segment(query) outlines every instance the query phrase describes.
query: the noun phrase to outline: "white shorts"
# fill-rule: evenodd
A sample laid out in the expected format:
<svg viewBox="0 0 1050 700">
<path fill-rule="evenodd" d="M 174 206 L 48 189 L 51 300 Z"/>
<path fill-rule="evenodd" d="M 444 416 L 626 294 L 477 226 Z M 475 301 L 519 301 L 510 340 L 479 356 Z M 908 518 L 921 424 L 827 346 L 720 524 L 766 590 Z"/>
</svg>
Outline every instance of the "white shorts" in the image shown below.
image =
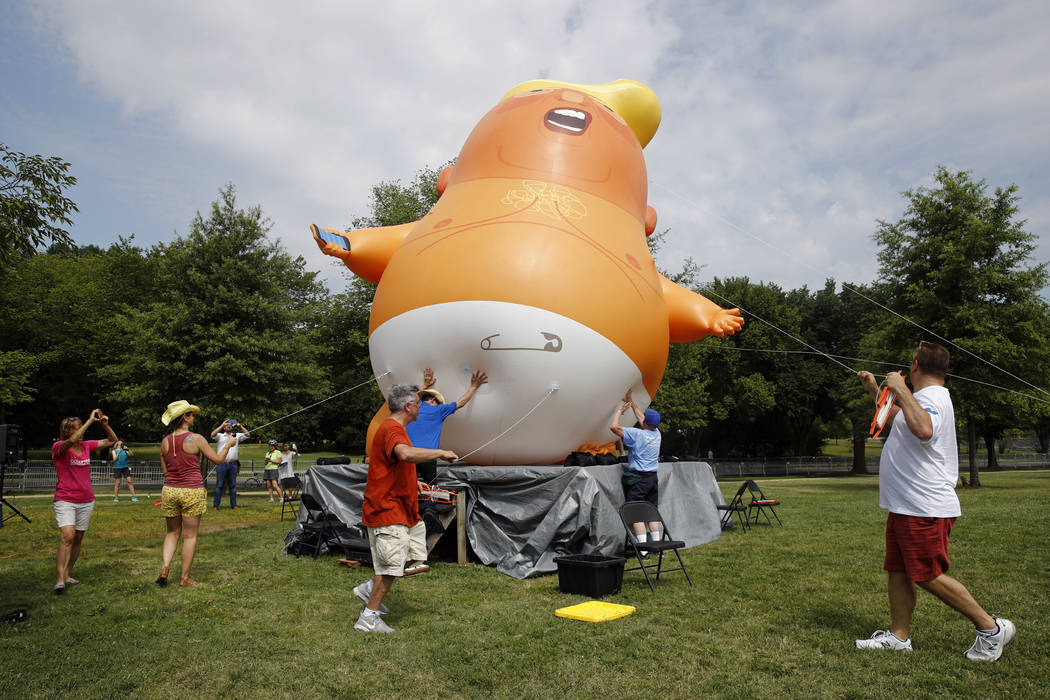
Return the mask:
<svg viewBox="0 0 1050 700">
<path fill-rule="evenodd" d="M 368 527 L 368 534 L 374 570 L 377 575 L 403 576 L 405 564 L 409 561 L 425 561 L 427 556 L 425 524 L 421 521 L 410 527 L 400 524 L 375 527 Z"/>
<path fill-rule="evenodd" d="M 54 509 L 57 523 L 59 528 L 70 526 L 74 526 L 76 531 L 87 531 L 95 503 L 94 501 L 83 503 L 74 503 L 62 501 L 54 501 Z"/>
</svg>

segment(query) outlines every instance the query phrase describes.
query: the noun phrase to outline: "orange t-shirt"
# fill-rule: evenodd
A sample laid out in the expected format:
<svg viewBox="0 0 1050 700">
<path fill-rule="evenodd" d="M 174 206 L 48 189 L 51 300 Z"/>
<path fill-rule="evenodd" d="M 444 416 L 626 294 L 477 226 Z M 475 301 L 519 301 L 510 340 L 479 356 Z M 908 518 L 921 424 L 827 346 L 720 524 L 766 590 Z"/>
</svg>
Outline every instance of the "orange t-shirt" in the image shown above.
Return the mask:
<svg viewBox="0 0 1050 700">
<path fill-rule="evenodd" d="M 419 522 L 418 509 L 417 474 L 415 464 L 399 461 L 394 455 L 394 450 L 399 444 L 412 445 L 404 427 L 393 418 L 389 418 L 380 425 L 373 439 L 368 472 L 362 507 L 362 521 L 365 526 L 374 527 L 397 524 L 410 527 Z"/>
</svg>

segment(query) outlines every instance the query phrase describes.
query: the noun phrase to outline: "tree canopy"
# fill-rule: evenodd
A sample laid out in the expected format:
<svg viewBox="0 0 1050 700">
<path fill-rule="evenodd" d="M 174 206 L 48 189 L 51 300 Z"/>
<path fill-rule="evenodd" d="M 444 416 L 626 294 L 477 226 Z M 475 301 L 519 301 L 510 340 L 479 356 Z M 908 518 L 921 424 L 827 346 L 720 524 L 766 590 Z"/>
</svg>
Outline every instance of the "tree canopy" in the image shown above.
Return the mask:
<svg viewBox="0 0 1050 700">
<path fill-rule="evenodd" d="M 76 184 L 76 178 L 67 173 L 71 164 L 56 156 L 28 155 L 11 150 L 0 142 L 0 264 L 10 263 L 15 257 L 32 255 L 40 247 L 51 243 L 72 244 L 72 238 L 64 226 L 73 225 L 71 215 L 78 211 L 76 204 L 64 194 L 66 190 Z"/>
<path fill-rule="evenodd" d="M 239 207 L 234 186 L 226 185 L 209 208 L 192 216 L 186 233 L 144 251 L 130 237 L 106 248 L 74 245 L 66 234 L 32 240 L 31 250 L 49 239 L 47 251 L 33 255 L 19 248 L 0 279 L 0 418 L 22 424 L 28 442 L 40 447 L 54 438 L 59 419 L 104 405 L 122 437 L 153 440 L 162 433 L 159 416 L 169 401 L 184 398 L 203 407 L 202 431 L 234 416 L 251 428 L 281 419 L 257 438 L 292 439 L 307 448 L 360 450 L 370 419 L 383 400 L 373 380 L 368 350 L 368 321 L 375 285 L 351 276 L 346 291 L 330 294 L 297 257 L 269 237 L 270 225 L 260 206 Z M 919 339 L 941 339 L 953 353 L 951 373 L 986 384 L 949 378 L 964 434 L 985 436 L 993 464 L 995 439 L 1007 428 L 1034 428 L 1046 447 L 1050 434 L 1050 402 L 1036 400 L 1049 381 L 1050 313 L 1040 293 L 1047 284 L 1046 263 L 1032 263 L 1035 240 L 1018 217 L 1019 196 L 1013 186 L 993 190 L 969 174 L 937 169 L 935 186 L 905 192 L 905 212 L 898 222 L 879 221 L 874 236 L 879 248 L 880 276 L 875 282 L 838 284 L 829 278 L 821 289 L 788 289 L 743 278 L 701 280 L 702 269 L 691 260 L 665 275 L 722 305 L 739 305 L 749 323 L 736 335 L 671 346 L 667 369 L 653 406 L 662 412 L 666 454 L 751 458 L 819 454 L 825 437 L 854 437 L 855 471 L 864 470 L 863 450 L 874 406 L 855 378 L 854 368 L 884 373 L 906 363 Z M 423 168 L 409 183 L 381 182 L 373 188 L 368 210 L 351 219 L 353 228 L 402 224 L 422 218 L 436 202 L 437 169 Z M 53 179 L 65 172 L 60 163 L 50 165 Z M 657 255 L 663 233 L 649 238 Z"/>
</svg>

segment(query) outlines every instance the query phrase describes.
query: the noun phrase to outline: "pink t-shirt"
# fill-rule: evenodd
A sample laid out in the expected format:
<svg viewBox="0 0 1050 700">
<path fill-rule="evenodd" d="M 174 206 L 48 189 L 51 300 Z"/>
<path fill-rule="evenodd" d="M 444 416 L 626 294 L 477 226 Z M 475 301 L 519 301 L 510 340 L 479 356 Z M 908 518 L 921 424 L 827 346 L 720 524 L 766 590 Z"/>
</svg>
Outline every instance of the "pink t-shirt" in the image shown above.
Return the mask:
<svg viewBox="0 0 1050 700">
<path fill-rule="evenodd" d="M 91 482 L 90 469 L 90 453 L 97 447 L 99 440 L 84 440 L 78 445 L 71 446 L 62 456 L 58 454 L 62 441 L 57 441 L 52 446 L 52 460 L 56 470 L 57 478 L 54 500 L 75 503 L 86 503 L 94 501 L 95 497 Z"/>
</svg>

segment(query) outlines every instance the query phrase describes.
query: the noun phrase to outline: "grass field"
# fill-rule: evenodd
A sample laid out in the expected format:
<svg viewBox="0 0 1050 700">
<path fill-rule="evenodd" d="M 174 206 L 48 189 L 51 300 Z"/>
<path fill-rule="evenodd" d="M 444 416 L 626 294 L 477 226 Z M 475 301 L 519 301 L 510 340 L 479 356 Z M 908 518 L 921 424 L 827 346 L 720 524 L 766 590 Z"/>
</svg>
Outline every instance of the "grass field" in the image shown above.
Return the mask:
<svg viewBox="0 0 1050 700">
<path fill-rule="evenodd" d="M 0 531 L 0 615 L 27 606 L 28 621 L 0 625 L 0 697 L 420 697 L 608 698 L 699 697 L 1047 697 L 1050 686 L 1047 585 L 1050 573 L 1046 534 L 1050 528 L 1050 472 L 982 473 L 982 489 L 960 491 L 964 514 L 952 534 L 952 570 L 990 611 L 1016 621 L 1019 635 L 996 664 L 974 664 L 961 655 L 974 639 L 971 625 L 923 591 L 918 598 L 911 655 L 856 651 L 852 641 L 889 624 L 881 562 L 884 513 L 877 508 L 877 481 L 867 477 L 762 480 L 764 491 L 782 500 L 783 527 L 736 531 L 683 554 L 695 582 L 690 588 L 681 573 L 669 574 L 652 595 L 638 572 L 626 574 L 622 592 L 606 600 L 638 607 L 632 616 L 596 625 L 554 617 L 554 609 L 587 599 L 559 593 L 556 575 L 518 582 L 487 567 L 437 562 L 428 574 L 398 582 L 387 599 L 394 635 L 366 635 L 351 628 L 362 606 L 349 591 L 372 572 L 338 567 L 333 559 L 288 558 L 279 552 L 290 526 L 263 496 L 241 496 L 241 511 L 224 510 L 205 516 L 194 573 L 201 585 L 188 589 L 155 587 L 163 525 L 157 506 L 99 500 L 75 576 L 83 581 L 62 597 L 51 594 L 57 533 L 47 498 L 18 498 L 15 503 L 34 521 L 9 520 Z M 730 496 L 739 482 L 725 481 L 722 490 Z"/>
</svg>

